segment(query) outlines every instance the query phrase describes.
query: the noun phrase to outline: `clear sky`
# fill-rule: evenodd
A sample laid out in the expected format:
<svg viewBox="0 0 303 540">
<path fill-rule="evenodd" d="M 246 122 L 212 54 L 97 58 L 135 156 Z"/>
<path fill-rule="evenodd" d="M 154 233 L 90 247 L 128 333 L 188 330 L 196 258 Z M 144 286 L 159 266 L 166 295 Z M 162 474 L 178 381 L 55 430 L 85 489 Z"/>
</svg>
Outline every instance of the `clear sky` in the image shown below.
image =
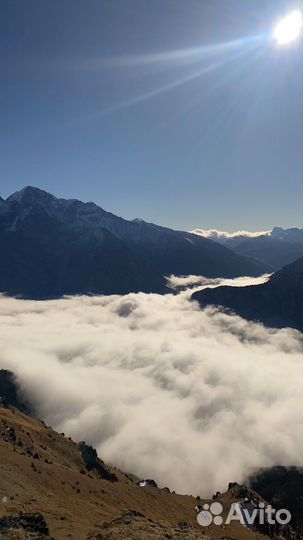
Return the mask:
<svg viewBox="0 0 303 540">
<path fill-rule="evenodd" d="M 275 226 L 298 226 L 303 168 L 303 95 L 302 42 L 281 49 L 271 40 L 271 30 L 275 21 L 302 2 L 282 0 L 1 0 L 0 35 L 0 194 L 4 197 L 28 184 L 36 186 L 63 197 L 94 201 L 106 209 L 127 218 L 141 217 L 146 220 L 181 229 L 203 228 L 263 230 Z"/>
</svg>

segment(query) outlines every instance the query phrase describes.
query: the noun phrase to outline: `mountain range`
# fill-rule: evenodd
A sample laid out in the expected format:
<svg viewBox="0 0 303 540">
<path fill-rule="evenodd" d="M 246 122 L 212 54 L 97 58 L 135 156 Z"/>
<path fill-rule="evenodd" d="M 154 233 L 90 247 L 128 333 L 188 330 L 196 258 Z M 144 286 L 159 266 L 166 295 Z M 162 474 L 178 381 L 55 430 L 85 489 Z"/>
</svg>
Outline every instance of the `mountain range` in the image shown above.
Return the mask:
<svg viewBox="0 0 303 540">
<path fill-rule="evenodd" d="M 245 318 L 251 320 L 259 321 L 270 327 L 290 327 L 303 331 L 303 256 L 301 258 L 273 274 L 266 283 L 259 285 L 242 287 L 222 286 L 215 288 L 209 288 L 193 293 L 192 299 L 197 300 L 202 308 L 208 305 L 220 305 L 233 311 Z"/>
<path fill-rule="evenodd" d="M 1 250 L 0 273 L 0 291 L 13 295 L 34 299 L 58 297 L 67 294 L 121 294 L 140 291 L 162 293 L 167 292 L 165 276 L 194 274 L 209 277 L 234 277 L 244 275 L 257 276 L 272 269 L 268 264 L 237 254 L 232 250 L 211 240 L 183 231 L 177 231 L 140 220 L 129 221 L 104 210 L 92 202 L 84 203 L 75 199 L 65 200 L 30 185 L 5 199 L 0 198 L 0 242 Z"/>
<path fill-rule="evenodd" d="M 243 256 L 251 257 L 271 266 L 272 270 L 277 270 L 294 261 L 303 255 L 303 229 L 296 228 L 284 229 L 280 227 L 275 227 L 271 230 L 258 232 L 239 231 L 231 233 L 215 230 L 211 230 L 195 229 L 191 232 L 201 237 L 211 239 L 233 250 L 237 253 Z"/>
</svg>

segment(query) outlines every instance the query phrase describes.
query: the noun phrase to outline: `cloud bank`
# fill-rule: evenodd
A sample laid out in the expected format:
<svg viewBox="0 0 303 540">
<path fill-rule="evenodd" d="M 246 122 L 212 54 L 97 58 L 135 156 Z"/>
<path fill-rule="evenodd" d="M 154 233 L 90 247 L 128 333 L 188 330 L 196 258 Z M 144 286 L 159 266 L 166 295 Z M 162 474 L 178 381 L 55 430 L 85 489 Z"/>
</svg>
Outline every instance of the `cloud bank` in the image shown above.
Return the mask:
<svg viewBox="0 0 303 540">
<path fill-rule="evenodd" d="M 188 232 L 207 238 L 216 239 L 228 239 L 240 237 L 255 238 L 262 236 L 271 236 L 272 230 L 265 231 L 249 232 L 251 231 L 242 230 L 236 231 L 231 233 L 214 229 L 209 230 L 199 229 L 194 229 Z"/>
<path fill-rule="evenodd" d="M 96 446 L 104 460 L 141 477 L 152 477 L 162 486 L 166 485 L 179 492 L 210 496 L 213 492 L 224 489 L 229 481 L 242 481 L 251 470 L 259 466 L 284 465 L 302 465 L 301 438 L 301 357 L 302 337 L 296 330 L 272 330 L 211 308 L 201 311 L 196 303 L 190 301 L 188 291 L 164 296 L 140 294 L 130 294 L 126 296 L 75 297 L 58 300 L 39 302 L 0 297 L 0 367 L 14 370 L 24 388 L 36 405 L 39 415 L 56 429 L 78 440 L 85 440 Z M 201 279 L 205 286 L 210 280 Z"/>
<path fill-rule="evenodd" d="M 258 285 L 266 282 L 272 274 L 264 274 L 260 276 L 255 278 L 244 276 L 232 279 L 213 278 L 209 278 L 202 276 L 193 275 L 183 276 L 179 276 L 171 275 L 166 278 L 169 288 L 176 290 L 179 290 L 195 288 L 196 290 L 200 290 L 205 287 L 212 288 L 217 287 L 221 285 L 236 286 L 240 287 L 252 285 Z"/>
</svg>

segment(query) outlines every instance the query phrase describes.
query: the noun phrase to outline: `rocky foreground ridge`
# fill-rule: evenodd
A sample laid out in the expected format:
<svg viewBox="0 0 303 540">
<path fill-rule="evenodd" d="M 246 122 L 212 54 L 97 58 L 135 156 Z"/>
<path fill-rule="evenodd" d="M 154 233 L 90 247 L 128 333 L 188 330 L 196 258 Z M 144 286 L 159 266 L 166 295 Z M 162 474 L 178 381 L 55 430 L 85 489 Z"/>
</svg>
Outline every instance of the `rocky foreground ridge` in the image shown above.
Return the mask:
<svg viewBox="0 0 303 540">
<path fill-rule="evenodd" d="M 40 420 L 31 415 L 29 410 L 23 412 L 17 407 L 25 403 L 17 387 L 12 391 L 14 375 L 1 369 L 0 379 L 0 540 L 36 540 L 63 539 L 92 540 L 119 539 L 158 540 L 167 538 L 178 539 L 233 539 L 262 540 L 276 539 L 295 540 L 302 539 L 300 524 L 296 522 L 295 529 L 287 526 L 257 529 L 251 529 L 233 521 L 230 525 L 210 525 L 204 528 L 197 522 L 197 514 L 205 503 L 211 505 L 214 501 L 222 503 L 224 517 L 233 501 L 245 505 L 247 500 L 259 502 L 264 500 L 262 496 L 250 488 L 232 482 L 225 493 L 217 493 L 208 500 L 177 494 L 166 488 L 159 488 L 152 479 L 139 480 L 103 462 L 92 447 L 83 442 L 77 443 L 57 432 Z M 283 475 L 283 486 L 275 486 L 277 475 L 269 481 L 264 479 L 264 474 L 258 484 L 258 475 L 254 479 L 254 486 L 258 485 L 272 500 L 278 494 L 283 505 L 287 496 L 287 478 Z M 290 489 L 292 493 L 302 480 L 302 471 L 293 471 Z M 299 517 L 302 502 L 294 495 Z"/>
</svg>

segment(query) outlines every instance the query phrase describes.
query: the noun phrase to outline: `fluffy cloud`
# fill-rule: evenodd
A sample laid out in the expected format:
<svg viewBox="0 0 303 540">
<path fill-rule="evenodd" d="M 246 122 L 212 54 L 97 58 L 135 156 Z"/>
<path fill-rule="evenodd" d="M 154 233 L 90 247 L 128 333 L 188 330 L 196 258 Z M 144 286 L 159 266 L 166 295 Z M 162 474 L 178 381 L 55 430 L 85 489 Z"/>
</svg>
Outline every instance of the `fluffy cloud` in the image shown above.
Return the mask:
<svg viewBox="0 0 303 540">
<path fill-rule="evenodd" d="M 242 230 L 231 233 L 214 229 L 209 230 L 199 229 L 195 229 L 188 232 L 207 238 L 217 239 L 219 238 L 224 239 L 228 239 L 240 237 L 255 238 L 262 236 L 271 236 L 272 230 L 265 231 L 249 232 L 251 231 Z"/>
<path fill-rule="evenodd" d="M 152 477 L 161 485 L 166 485 L 180 492 L 209 496 L 215 491 L 224 488 L 229 481 L 241 481 L 253 468 L 277 464 L 292 465 L 302 464 L 300 449 L 301 354 L 302 340 L 300 333 L 290 329 L 272 330 L 211 308 L 201 311 L 196 303 L 189 300 L 189 292 L 163 296 L 140 294 L 132 294 L 125 296 L 75 297 L 52 301 L 36 302 L 0 297 L 0 367 L 14 370 L 25 390 L 36 404 L 39 415 L 48 423 L 77 440 L 84 439 L 96 446 L 103 459 L 141 477 Z M 242 285 L 250 280 L 243 278 L 235 283 Z M 209 281 L 202 277 L 199 283 L 206 285 Z"/>
</svg>

